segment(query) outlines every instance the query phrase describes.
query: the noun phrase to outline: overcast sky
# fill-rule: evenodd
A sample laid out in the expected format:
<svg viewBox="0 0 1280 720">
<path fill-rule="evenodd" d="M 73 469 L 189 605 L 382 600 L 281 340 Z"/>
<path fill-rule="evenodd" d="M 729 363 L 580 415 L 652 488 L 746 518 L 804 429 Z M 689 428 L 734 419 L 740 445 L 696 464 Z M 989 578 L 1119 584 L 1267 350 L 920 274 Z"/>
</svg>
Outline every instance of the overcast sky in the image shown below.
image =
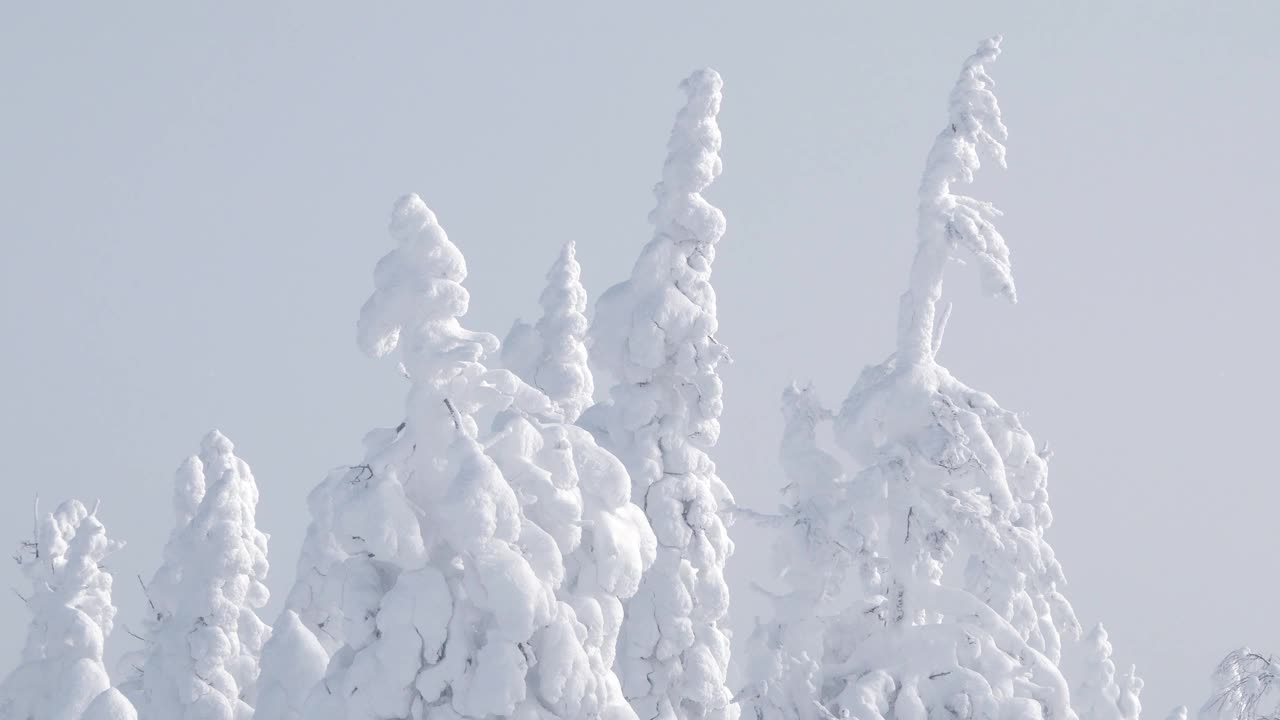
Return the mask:
<svg viewBox="0 0 1280 720">
<path fill-rule="evenodd" d="M 915 186 L 961 63 L 983 37 L 1003 32 L 1005 53 L 991 70 L 1010 131 L 1008 171 L 986 168 L 975 193 L 1000 205 L 1022 301 L 1013 307 L 979 297 L 973 267 L 951 267 L 948 291 L 957 304 L 940 359 L 964 382 L 1023 412 L 1029 430 L 1055 450 L 1049 486 L 1056 521 L 1049 535 L 1070 581 L 1068 593 L 1084 623 L 1107 622 L 1119 664 L 1137 662 L 1150 717 L 1204 701 L 1213 664 L 1241 642 L 1280 652 L 1275 610 L 1276 412 L 1277 147 L 1280 3 L 1158 1 L 1121 3 L 300 3 L 9 3 L 0 13 L 0 339 L 0 454 L 5 458 L 0 524 L 8 541 L 27 536 L 34 495 L 48 508 L 67 496 L 101 500 L 103 522 L 130 546 L 111 561 L 122 623 L 137 627 L 143 602 L 135 576 L 152 574 L 169 529 L 172 472 L 212 426 L 230 435 L 260 482 L 259 526 L 272 535 L 272 619 L 291 580 L 306 520 L 305 495 L 331 466 L 355 461 L 366 429 L 399 422 L 405 387 L 390 363 L 363 359 L 354 345 L 354 320 L 387 240 L 386 216 L 397 195 L 420 192 L 469 259 L 470 327 L 504 333 L 515 316 L 533 317 L 544 271 L 563 242 L 574 239 L 592 297 L 625 274 L 651 231 L 646 222 L 683 76 L 706 64 L 725 76 L 723 177 L 708 193 L 730 221 L 715 267 L 723 341 L 732 349 L 718 467 L 742 503 L 769 509 L 776 497 L 779 391 L 791 378 L 812 379 L 835 406 L 863 368 L 891 351 L 896 307 L 913 249 Z M 761 606 L 748 582 L 767 580 L 758 533 L 740 524 L 730 575 L 740 638 Z M 0 674 L 16 661 L 26 618 L 20 599 L 0 596 Z M 17 569 L 5 563 L 0 586 L 21 587 Z M 121 630 L 110 641 L 113 658 L 133 641 Z"/>
</svg>

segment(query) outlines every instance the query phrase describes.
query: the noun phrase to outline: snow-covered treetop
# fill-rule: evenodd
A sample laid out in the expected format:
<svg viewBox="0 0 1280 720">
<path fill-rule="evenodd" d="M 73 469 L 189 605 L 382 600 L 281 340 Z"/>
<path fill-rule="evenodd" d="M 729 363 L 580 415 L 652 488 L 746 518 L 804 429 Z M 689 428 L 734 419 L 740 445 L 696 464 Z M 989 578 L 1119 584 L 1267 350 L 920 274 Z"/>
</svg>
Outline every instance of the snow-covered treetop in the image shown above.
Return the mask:
<svg viewBox="0 0 1280 720">
<path fill-rule="evenodd" d="M 898 361 L 912 365 L 931 359 L 945 322 L 937 317 L 937 303 L 941 296 L 945 264 L 966 249 L 978 263 L 983 275 L 984 287 L 993 294 L 1016 302 L 1016 294 L 1007 245 L 991 220 L 1001 214 L 991 204 L 953 192 L 953 183 L 971 183 L 984 155 L 1004 168 L 1007 132 L 986 66 L 1000 54 L 1000 36 L 987 39 L 965 63 L 949 99 L 949 121 L 930 149 L 919 193 L 918 249 L 911 269 L 909 290 L 902 296 L 898 332 Z"/>
<path fill-rule="evenodd" d="M 726 230 L 723 213 L 700 195 L 723 170 L 720 157 L 721 135 L 715 119 L 721 104 L 722 79 L 714 70 L 706 69 L 694 73 L 680 85 L 686 94 L 686 104 L 678 113 L 669 143 L 662 181 L 655 187 L 656 205 L 649 215 L 656 234 L 642 252 L 628 280 L 611 288 L 600 298 L 591 332 L 593 358 L 620 382 L 638 383 L 647 381 L 673 357 L 675 371 L 689 377 L 697 374 L 699 368 L 717 363 L 725 354 L 713 336 L 717 329 L 715 293 L 709 278 L 716 245 Z M 718 387 L 705 389 L 711 392 L 702 397 L 706 414 L 719 415 L 720 395 Z"/>
<path fill-rule="evenodd" d="M 543 314 L 534 327 L 517 320 L 502 345 L 502 360 L 505 366 L 529 383 L 542 391 L 561 408 L 566 421 L 573 422 L 593 400 L 594 382 L 589 367 L 585 339 L 588 328 L 586 315 L 587 294 L 580 280 L 581 268 L 576 259 L 575 243 L 568 242 L 547 274 L 547 285 L 540 297 Z"/>
<path fill-rule="evenodd" d="M 380 259 L 374 270 L 375 291 L 361 309 L 357 330 L 358 345 L 371 357 L 383 357 L 400 347 L 405 370 L 415 380 L 442 388 L 485 355 L 498 349 L 497 339 L 489 334 L 463 330 L 457 319 L 468 311 L 470 295 L 461 284 L 467 274 L 465 259 L 439 224 L 435 215 L 415 193 L 403 197 L 396 203 L 388 229 L 398 246 Z"/>
</svg>

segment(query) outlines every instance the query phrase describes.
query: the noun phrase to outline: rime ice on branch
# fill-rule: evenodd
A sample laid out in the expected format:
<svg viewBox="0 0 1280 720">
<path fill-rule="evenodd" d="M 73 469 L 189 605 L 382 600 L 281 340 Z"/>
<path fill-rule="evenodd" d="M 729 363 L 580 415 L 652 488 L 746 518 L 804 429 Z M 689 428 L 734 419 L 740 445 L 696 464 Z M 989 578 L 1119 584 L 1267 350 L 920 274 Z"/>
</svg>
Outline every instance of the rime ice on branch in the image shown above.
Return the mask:
<svg viewBox="0 0 1280 720">
<path fill-rule="evenodd" d="M 540 297 L 543 314 L 534 327 L 517 320 L 503 343 L 501 355 L 504 365 L 527 382 L 543 391 L 562 411 L 567 422 L 573 422 L 592 401 L 594 384 L 588 363 L 585 341 L 588 325 L 586 317 L 587 294 L 580 281 L 581 269 L 576 259 L 574 242 L 565 245 L 555 263 L 547 274 L 547 285 Z"/>
<path fill-rule="evenodd" d="M 37 517 L 35 536 L 21 546 L 17 558 L 31 584 L 30 595 L 24 599 L 33 614 L 19 666 L 0 683 L 0 717 L 39 720 L 77 720 L 110 685 L 103 661 L 104 641 L 111 632 L 116 611 L 111 599 L 112 578 L 102 562 L 123 544 L 108 539 L 100 520 L 80 502 L 70 499 L 52 513 Z"/>
<path fill-rule="evenodd" d="M 721 104 L 721 78 L 710 69 L 696 72 L 681 84 L 688 100 L 676 119 L 661 182 L 655 188 L 657 203 L 650 215 L 655 234 L 640 254 L 629 278 L 601 296 L 591 331 L 593 358 L 614 377 L 609 401 L 584 415 L 583 425 L 595 428 L 604 444 L 624 461 L 631 476 L 634 496 L 641 503 L 659 542 L 658 559 L 627 608 L 616 663 L 625 691 L 638 715 L 646 720 L 734 720 L 738 710 L 725 686 L 730 641 L 721 626 L 730 600 L 722 569 L 733 548 L 718 512 L 733 499 L 706 452 L 717 443 L 723 391 L 716 367 L 728 356 L 717 338 L 716 299 L 709 278 L 717 244 L 725 230 L 724 215 L 701 195 L 721 171 L 721 136 L 715 119 Z"/>
<path fill-rule="evenodd" d="M 390 229 L 397 246 L 379 261 L 374 273 L 375 291 L 360 312 L 358 344 L 377 358 L 397 351 L 411 383 L 404 424 L 369 441 L 366 463 L 329 489 L 330 529 L 346 558 L 331 571 L 342 578 L 342 642 L 304 706 L 302 717 L 337 720 L 414 717 L 465 718 L 511 717 L 635 719 L 607 662 L 611 648 L 604 647 L 620 596 L 633 590 L 644 567 L 637 528 L 628 527 L 625 491 L 593 506 L 583 496 L 626 483 L 599 477 L 611 469 L 587 451 L 595 444 L 585 432 L 565 425 L 550 399 L 506 370 L 488 370 L 482 361 L 498 347 L 492 335 L 464 330 L 459 321 L 468 309 L 465 261 L 425 204 L 413 194 L 397 202 Z M 588 531 L 603 563 L 592 566 L 579 550 Z M 477 417 L 493 417 L 497 434 L 482 442 Z"/>
<path fill-rule="evenodd" d="M 258 659 L 270 632 L 256 613 L 267 603 L 267 536 L 256 528 L 255 515 L 259 492 L 249 466 L 233 453 L 234 447 L 227 437 L 215 430 L 205 436 L 199 456 L 188 460 L 179 470 L 175 504 L 179 524 L 165 550 L 165 564 L 148 589 L 156 622 L 148 624 L 148 644 L 136 665 L 136 676 L 124 686 L 142 720 L 197 717 L 206 720 L 240 720 L 253 710 L 259 672 Z"/>
</svg>

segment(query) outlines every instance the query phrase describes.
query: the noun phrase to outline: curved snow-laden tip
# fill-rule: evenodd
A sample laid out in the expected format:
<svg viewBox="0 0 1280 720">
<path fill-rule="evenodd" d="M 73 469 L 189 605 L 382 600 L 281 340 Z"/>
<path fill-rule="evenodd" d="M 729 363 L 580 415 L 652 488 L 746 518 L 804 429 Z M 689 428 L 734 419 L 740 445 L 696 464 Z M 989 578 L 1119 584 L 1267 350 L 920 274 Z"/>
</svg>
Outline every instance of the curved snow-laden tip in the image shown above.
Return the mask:
<svg viewBox="0 0 1280 720">
<path fill-rule="evenodd" d="M 711 68 L 702 68 L 695 71 L 681 82 L 680 86 L 686 93 L 690 101 L 690 105 L 702 104 L 710 109 L 712 102 L 717 110 L 720 102 L 723 83 L 721 75 L 715 70 Z M 694 103 L 696 99 L 700 103 Z"/>
<path fill-rule="evenodd" d="M 398 199 L 394 206 L 389 224 L 389 228 L 392 238 L 402 243 L 411 238 L 424 228 L 430 226 L 440 226 L 434 213 L 416 193 L 409 193 Z"/>
<path fill-rule="evenodd" d="M 201 445 L 202 451 L 221 454 L 231 453 L 234 449 L 234 445 L 231 440 L 217 429 L 213 429 L 208 432 L 202 440 Z"/>
</svg>

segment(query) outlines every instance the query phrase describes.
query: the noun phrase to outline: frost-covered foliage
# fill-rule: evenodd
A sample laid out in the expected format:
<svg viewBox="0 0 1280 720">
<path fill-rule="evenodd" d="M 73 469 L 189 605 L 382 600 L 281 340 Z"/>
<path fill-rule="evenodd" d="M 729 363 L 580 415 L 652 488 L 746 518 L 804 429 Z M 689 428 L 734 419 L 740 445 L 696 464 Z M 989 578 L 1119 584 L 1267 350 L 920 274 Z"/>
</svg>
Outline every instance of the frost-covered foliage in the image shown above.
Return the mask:
<svg viewBox="0 0 1280 720">
<path fill-rule="evenodd" d="M 148 624 L 147 645 L 135 666 L 135 676 L 121 688 L 130 696 L 142 720 L 245 720 L 252 712 L 259 670 L 258 660 L 270 632 L 256 613 L 267 601 L 267 536 L 255 527 L 258 488 L 248 465 L 235 454 L 231 441 L 215 429 L 204 437 L 199 455 L 187 460 L 179 470 L 175 505 L 179 524 L 165 550 L 165 564 L 147 589 L 156 621 Z"/>
<path fill-rule="evenodd" d="M 627 696 L 641 718 L 733 720 L 739 712 L 725 686 L 730 640 L 721 625 L 730 601 L 722 570 L 733 549 L 719 511 L 733 499 L 706 452 L 717 443 L 723 402 L 717 367 L 728 355 L 717 339 L 716 296 L 709 279 L 717 245 L 725 230 L 725 218 L 701 194 L 721 172 L 721 136 L 715 119 L 720 108 L 722 82 L 715 70 L 697 70 L 681 84 L 688 100 L 674 122 L 661 182 L 655 187 L 656 206 L 650 215 L 655 234 L 640 254 L 629 278 L 601 296 L 591 331 L 593 359 L 614 377 L 608 401 L 584 414 L 583 422 L 625 463 L 631 476 L 634 496 L 640 501 L 658 539 L 658 559 L 627 608 L 616 664 Z"/>
<path fill-rule="evenodd" d="M 930 151 L 919 195 L 918 249 L 902 301 L 896 352 L 885 363 L 865 369 L 835 419 L 835 437 L 856 463 L 833 505 L 848 510 L 835 518 L 857 529 L 841 537 L 844 553 L 835 563 L 841 583 L 824 591 L 833 605 L 823 612 L 821 678 L 805 681 L 817 689 L 821 713 L 871 720 L 941 717 L 1070 720 L 1076 717 L 1059 663 L 1061 636 L 1076 637 L 1080 628 L 1062 592 L 1064 577 L 1044 534 L 1052 519 L 1048 504 L 1046 452 L 1038 450 L 1016 414 L 1000 408 L 989 395 L 967 388 L 935 361 L 947 313 L 938 311 L 945 265 L 963 251 L 976 260 L 994 294 L 1015 299 L 1007 247 L 990 220 L 998 213 L 988 204 L 954 192 L 954 185 L 971 181 L 983 157 L 1003 164 L 1005 130 L 986 67 L 999 53 L 999 38 L 992 38 L 966 62 L 950 99 L 949 120 Z M 765 699 L 778 696 L 767 684 L 748 690 Z M 792 700 L 795 710 L 793 717 L 815 712 Z"/>
<path fill-rule="evenodd" d="M 769 592 L 772 602 L 770 618 L 758 622 L 748 646 L 753 650 L 746 664 L 746 683 L 740 698 L 745 715 L 760 720 L 809 720 L 826 716 L 820 701 L 824 685 L 822 667 L 830 624 L 830 602 L 845 576 L 853 567 L 851 549 L 861 547 L 858 523 L 854 522 L 856 506 L 851 505 L 843 469 L 837 459 L 820 447 L 817 428 L 831 420 L 831 412 L 822 406 L 812 387 L 792 385 L 783 392 L 782 403 L 784 426 L 780 455 L 787 482 L 783 489 L 785 502 L 777 515 L 765 516 L 750 514 L 772 528 L 777 535 L 772 557 L 775 574 L 788 588 L 783 592 Z"/>
<path fill-rule="evenodd" d="M 574 422 L 586 407 L 592 403 L 594 383 L 588 364 L 588 355 L 585 342 L 588 325 L 586 316 L 587 294 L 580 281 L 581 268 L 576 259 L 574 242 L 569 242 L 563 248 L 555 263 L 547 274 L 547 285 L 539 298 L 544 313 L 534 326 L 517 320 L 502 345 L 501 358 L 504 365 L 527 382 L 543 391 L 562 411 L 566 422 Z"/>
<path fill-rule="evenodd" d="M 352 720 L 406 718 L 634 718 L 609 665 L 621 598 L 633 592 L 653 551 L 651 535 L 646 559 L 642 515 L 631 505 L 622 464 L 601 451 L 586 432 L 564 424 L 553 401 L 506 370 L 488 370 L 482 362 L 499 346 L 494 336 L 465 330 L 458 321 L 468 309 L 465 260 L 423 202 L 413 194 L 398 201 L 389 227 L 397 247 L 380 260 L 374 273 L 375 291 L 361 311 L 357 342 L 376 358 L 400 350 L 401 367 L 412 383 L 403 426 L 370 442 L 367 462 L 327 491 L 328 527 L 345 557 L 331 572 L 341 579 L 342 645 L 334 654 L 322 681 L 312 690 L 301 715 L 312 720 Z M 479 417 L 493 417 L 496 433 L 482 438 Z"/>
<path fill-rule="evenodd" d="M 1073 705 L 1080 717 L 1090 720 L 1138 720 L 1139 705 L 1136 700 L 1137 696 L 1132 686 L 1132 671 L 1123 678 L 1117 678 L 1116 667 L 1112 659 L 1112 648 L 1105 628 L 1099 622 L 1085 638 L 1083 644 L 1085 666 L 1081 674 L 1081 680 L 1073 693 Z M 1122 679 L 1125 683 L 1122 691 Z M 1138 680 L 1138 691 L 1141 686 Z"/>
<path fill-rule="evenodd" d="M 111 604 L 112 577 L 103 564 L 104 559 L 123 544 L 109 539 L 95 512 L 73 499 L 37 519 L 32 540 L 23 543 L 16 557 L 30 584 L 30 594 L 24 598 L 33 615 L 18 667 L 0 683 L 0 718 L 19 720 L 79 720 L 92 702 L 111 685 L 103 661 L 104 640 L 112 631 L 116 608 Z"/>
<path fill-rule="evenodd" d="M 1199 713 L 1200 720 L 1272 720 L 1280 717 L 1280 686 L 1276 683 L 1280 675 L 1280 658 L 1255 652 L 1246 646 L 1228 654 L 1218 666 L 1212 678 L 1213 690 L 1208 701 L 1203 705 Z"/>
</svg>

